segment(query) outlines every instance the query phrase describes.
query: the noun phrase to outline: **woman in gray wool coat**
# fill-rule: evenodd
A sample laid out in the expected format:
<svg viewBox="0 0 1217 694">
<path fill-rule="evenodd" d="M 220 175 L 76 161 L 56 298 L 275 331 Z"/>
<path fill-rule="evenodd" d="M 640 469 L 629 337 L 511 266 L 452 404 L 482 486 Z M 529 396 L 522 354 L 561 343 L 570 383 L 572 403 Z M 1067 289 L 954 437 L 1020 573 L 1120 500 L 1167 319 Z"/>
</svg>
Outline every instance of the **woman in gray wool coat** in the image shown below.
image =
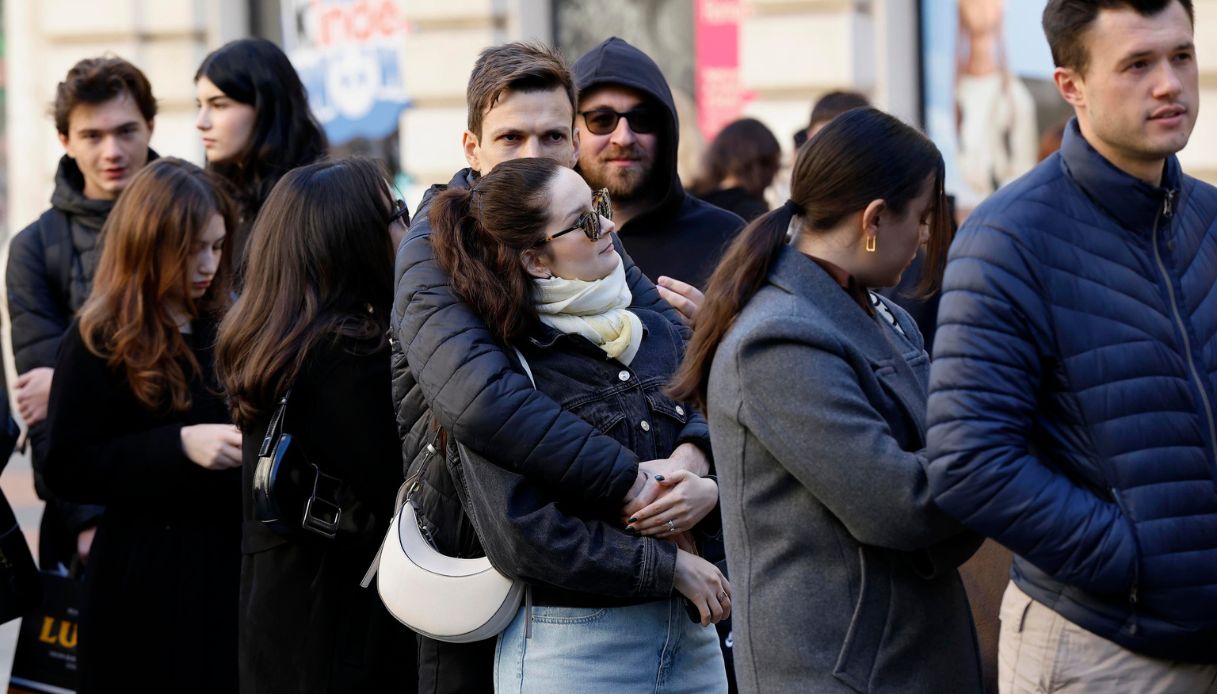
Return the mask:
<svg viewBox="0 0 1217 694">
<path fill-rule="evenodd" d="M 904 311 L 869 289 L 895 285 L 922 245 L 927 245 L 926 278 L 937 278 L 949 241 L 941 154 L 927 138 L 898 120 L 874 109 L 858 109 L 838 117 L 801 150 L 793 172 L 792 200 L 753 223 L 732 245 L 710 281 L 685 362 L 673 388 L 675 396 L 707 404 L 721 487 L 721 502 L 730 574 L 735 590 L 735 664 L 741 692 L 969 692 L 982 690 L 980 663 L 966 595 L 956 569 L 979 545 L 980 539 L 938 511 L 930 499 L 923 469 L 928 358 L 917 326 Z M 797 232 L 787 241 L 792 220 Z"/>
</svg>

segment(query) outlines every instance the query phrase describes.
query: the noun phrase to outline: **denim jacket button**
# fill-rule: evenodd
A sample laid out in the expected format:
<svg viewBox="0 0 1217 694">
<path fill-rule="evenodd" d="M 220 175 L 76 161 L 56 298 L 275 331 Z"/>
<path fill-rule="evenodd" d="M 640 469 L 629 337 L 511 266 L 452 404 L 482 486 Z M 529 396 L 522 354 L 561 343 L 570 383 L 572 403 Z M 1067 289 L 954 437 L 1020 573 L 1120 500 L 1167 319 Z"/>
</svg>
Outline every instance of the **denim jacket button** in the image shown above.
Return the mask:
<svg viewBox="0 0 1217 694">
<path fill-rule="evenodd" d="M 628 381 L 630 377 L 630 373 L 625 370 L 621 370 L 618 375 L 619 380 L 623 382 Z"/>
<path fill-rule="evenodd" d="M 640 424 L 641 429 L 645 432 L 649 432 L 651 428 L 650 424 L 646 420 L 642 420 Z"/>
<path fill-rule="evenodd" d="M 675 411 L 678 415 L 683 416 L 685 415 L 685 412 L 682 406 L 677 405 L 675 408 Z"/>
</svg>

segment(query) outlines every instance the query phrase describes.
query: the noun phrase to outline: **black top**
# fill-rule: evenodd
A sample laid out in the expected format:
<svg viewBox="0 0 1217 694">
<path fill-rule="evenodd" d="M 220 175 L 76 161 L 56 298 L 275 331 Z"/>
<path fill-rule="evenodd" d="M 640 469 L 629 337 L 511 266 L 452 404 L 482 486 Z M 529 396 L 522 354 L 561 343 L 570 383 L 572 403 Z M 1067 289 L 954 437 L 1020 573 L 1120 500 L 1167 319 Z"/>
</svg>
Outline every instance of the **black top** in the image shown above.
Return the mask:
<svg viewBox="0 0 1217 694">
<path fill-rule="evenodd" d="M 753 195 L 742 187 L 722 188 L 697 196 L 702 200 L 715 206 L 734 213 L 740 217 L 746 222 L 750 222 L 769 211 L 769 207 L 764 199 Z"/>
<path fill-rule="evenodd" d="M 136 400 L 122 369 L 113 369 L 85 347 L 76 321 L 65 334 L 50 393 L 46 479 L 53 492 L 69 500 L 106 504 L 84 573 L 87 610 L 82 612 L 79 630 L 79 692 L 144 691 L 200 692 L 236 691 L 237 629 L 237 586 L 239 566 L 239 470 L 207 470 L 187 459 L 179 439 L 182 426 L 229 422 L 227 410 L 212 377 L 215 324 L 196 320 L 193 335 L 184 335 L 203 371 L 190 381 L 191 405 L 186 412 L 152 411 Z"/>
<path fill-rule="evenodd" d="M 215 323 L 204 320 L 194 322 L 193 333 L 183 335 L 199 363 L 203 375 L 190 380 L 191 406 L 186 412 L 151 411 L 137 400 L 121 369 L 113 369 L 86 347 L 75 320 L 64 337 L 50 395 L 47 424 L 49 441 L 45 468 L 46 482 L 57 495 L 72 501 L 107 505 L 112 512 L 198 523 L 237 518 L 239 470 L 209 471 L 191 461 L 183 451 L 180 435 L 183 426 L 205 423 L 228 423 L 230 419 L 214 377 L 213 358 Z"/>
<path fill-rule="evenodd" d="M 330 540 L 299 529 L 289 536 L 276 535 L 252 517 L 252 480 L 259 449 L 272 412 L 245 433 L 243 451 L 245 516 L 240 598 L 241 645 L 239 659 L 241 691 L 269 694 L 290 693 L 413 691 L 413 634 L 385 611 L 374 588 L 362 589 L 359 583 L 386 533 L 401 477 L 400 448 L 391 401 L 388 346 L 342 338 L 315 346 L 293 384 L 283 427 L 310 462 L 345 482 L 339 494 L 344 519 L 336 536 Z M 301 507 L 284 512 L 299 519 Z"/>
</svg>

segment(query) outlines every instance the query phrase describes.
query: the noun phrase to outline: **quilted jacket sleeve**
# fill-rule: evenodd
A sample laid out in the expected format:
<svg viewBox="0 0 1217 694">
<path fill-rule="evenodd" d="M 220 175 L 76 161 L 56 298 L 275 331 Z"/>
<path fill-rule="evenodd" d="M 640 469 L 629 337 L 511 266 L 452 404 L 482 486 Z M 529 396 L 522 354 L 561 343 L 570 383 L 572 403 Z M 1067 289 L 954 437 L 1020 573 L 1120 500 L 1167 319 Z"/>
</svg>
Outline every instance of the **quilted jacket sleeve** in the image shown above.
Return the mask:
<svg viewBox="0 0 1217 694">
<path fill-rule="evenodd" d="M 1035 255 L 1007 230 L 973 221 L 963 227 L 953 246 L 944 282 L 932 370 L 928 412 L 929 481 L 937 504 L 966 525 L 994 539 L 1057 579 L 1092 592 L 1123 593 L 1133 585 L 1137 570 L 1137 553 L 1132 524 L 1117 505 L 1078 485 L 1032 448 L 1038 393 L 1045 372 L 1046 355 L 1052 354 L 1046 309 L 1034 270 Z"/>
<path fill-rule="evenodd" d="M 535 390 L 527 377 L 519 373 L 479 316 L 456 296 L 433 254 L 425 199 L 398 254 L 393 329 L 408 364 L 434 417 L 461 443 L 500 462 L 508 461 L 513 471 L 558 487 L 565 494 L 616 507 L 637 478 L 637 456 L 575 415 L 565 411 L 551 398 Z"/>
<path fill-rule="evenodd" d="M 42 222 L 36 222 L 16 235 L 10 246 L 5 280 L 16 373 L 20 374 L 39 367 L 54 367 L 60 342 L 71 321 L 71 315 L 64 315 L 50 283 L 38 226 Z"/>
</svg>

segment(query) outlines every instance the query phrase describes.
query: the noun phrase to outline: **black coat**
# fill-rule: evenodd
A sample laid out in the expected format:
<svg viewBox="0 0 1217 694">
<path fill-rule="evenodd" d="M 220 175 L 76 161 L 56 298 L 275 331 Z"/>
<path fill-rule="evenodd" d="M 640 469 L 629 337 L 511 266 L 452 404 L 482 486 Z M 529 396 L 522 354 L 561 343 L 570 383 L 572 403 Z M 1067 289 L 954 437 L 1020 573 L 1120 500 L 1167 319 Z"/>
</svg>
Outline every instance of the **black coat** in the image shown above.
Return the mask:
<svg viewBox="0 0 1217 694">
<path fill-rule="evenodd" d="M 79 629 L 80 692 L 146 691 L 229 692 L 236 687 L 237 627 L 237 584 L 239 572 L 239 470 L 209 471 L 190 461 L 183 451 L 179 432 L 186 425 L 229 422 L 227 411 L 212 378 L 214 323 L 196 320 L 193 335 L 185 335 L 206 377 L 191 380 L 192 405 L 185 413 L 152 412 L 137 401 L 122 373 L 88 350 L 74 322 L 64 338 L 50 397 L 45 478 L 52 492 L 68 500 L 106 505 L 85 574 L 86 604 Z"/>
<path fill-rule="evenodd" d="M 375 555 L 390 522 L 396 491 L 401 481 L 400 452 L 391 403 L 388 349 L 344 339 L 317 346 L 293 385 L 283 427 L 312 463 L 343 481 L 343 529 L 332 540 L 302 531 L 290 536 L 279 536 L 254 519 L 252 504 L 253 472 L 271 414 L 244 433 L 244 518 L 240 605 L 240 676 L 242 693 L 413 692 L 414 635 L 384 610 L 374 587 L 362 589 L 359 582 Z"/>
<path fill-rule="evenodd" d="M 598 86 L 613 85 L 629 87 L 647 96 L 652 105 L 663 110 L 667 115 L 651 173 L 654 193 L 651 207 L 619 226 L 618 233 L 625 247 L 646 276 L 654 280 L 663 275 L 703 288 L 726 248 L 744 226 L 744 221 L 734 214 L 686 194 L 680 182 L 677 170 L 678 119 L 673 97 L 666 80 L 656 63 L 644 53 L 615 36 L 606 40 L 579 59 L 573 69 L 577 90 L 583 94 Z"/>
</svg>

